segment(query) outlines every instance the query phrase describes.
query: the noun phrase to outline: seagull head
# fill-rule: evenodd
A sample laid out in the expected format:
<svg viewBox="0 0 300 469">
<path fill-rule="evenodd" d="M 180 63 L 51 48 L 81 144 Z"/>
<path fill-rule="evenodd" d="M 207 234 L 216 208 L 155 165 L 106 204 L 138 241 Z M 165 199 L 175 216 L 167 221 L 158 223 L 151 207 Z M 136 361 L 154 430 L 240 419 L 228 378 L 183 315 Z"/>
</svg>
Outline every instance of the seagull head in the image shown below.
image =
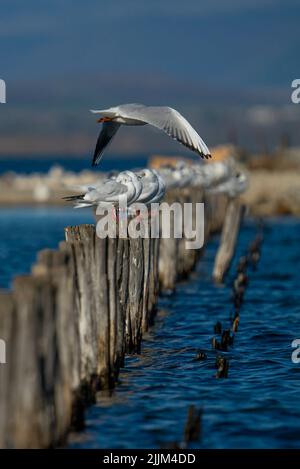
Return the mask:
<svg viewBox="0 0 300 469">
<path fill-rule="evenodd" d="M 102 117 L 98 119 L 97 120 L 98 123 L 102 123 L 109 122 L 113 120 L 111 117 L 105 117 L 107 116 L 103 117 Z"/>
<path fill-rule="evenodd" d="M 145 168 L 141 170 L 136 173 L 137 177 L 141 179 L 144 178 L 149 178 L 153 177 L 153 173 L 154 174 L 152 170 L 148 168 Z"/>
</svg>

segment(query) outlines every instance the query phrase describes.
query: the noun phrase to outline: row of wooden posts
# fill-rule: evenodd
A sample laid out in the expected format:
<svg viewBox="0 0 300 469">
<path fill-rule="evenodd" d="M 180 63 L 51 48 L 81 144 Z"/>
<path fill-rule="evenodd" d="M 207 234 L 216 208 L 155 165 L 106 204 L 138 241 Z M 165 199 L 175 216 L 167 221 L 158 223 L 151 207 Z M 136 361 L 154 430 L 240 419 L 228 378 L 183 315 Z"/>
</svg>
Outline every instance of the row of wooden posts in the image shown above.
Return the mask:
<svg viewBox="0 0 300 469">
<path fill-rule="evenodd" d="M 97 236 L 94 225 L 82 225 L 65 228 L 66 240 L 61 242 L 57 250 L 46 249 L 39 252 L 31 274 L 15 277 L 12 291 L 0 293 L 0 338 L 6 342 L 6 365 L 0 365 L 0 448 L 46 448 L 63 444 L 69 428 L 82 428 L 85 406 L 95 401 L 97 390 L 114 387 L 126 353 L 140 352 L 142 336 L 154 319 L 158 295 L 160 291 L 175 289 L 176 282 L 191 273 L 203 250 L 185 250 L 185 240 L 176 238 L 166 239 L 121 238 L 101 239 Z M 194 189 L 171 190 L 166 196 L 166 202 L 205 202 L 205 239 L 222 228 L 228 202 L 225 196 L 217 195 L 205 195 L 202 191 Z M 225 224 L 226 230 L 224 237 L 227 244 L 233 213 L 232 207 Z M 223 253 L 221 270 L 226 271 Z M 218 266 L 217 275 L 222 277 Z M 239 219 L 234 226 L 238 227 Z"/>
</svg>

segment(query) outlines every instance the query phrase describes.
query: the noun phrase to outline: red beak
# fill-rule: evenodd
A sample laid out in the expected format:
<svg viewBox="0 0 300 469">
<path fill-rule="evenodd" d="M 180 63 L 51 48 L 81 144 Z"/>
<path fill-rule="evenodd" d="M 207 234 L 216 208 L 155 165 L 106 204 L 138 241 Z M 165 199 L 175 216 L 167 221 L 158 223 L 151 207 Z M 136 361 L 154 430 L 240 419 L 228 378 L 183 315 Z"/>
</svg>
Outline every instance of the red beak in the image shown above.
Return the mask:
<svg viewBox="0 0 300 469">
<path fill-rule="evenodd" d="M 111 121 L 111 118 L 107 117 L 102 117 L 97 120 L 98 123 L 102 123 L 106 122 Z"/>
</svg>

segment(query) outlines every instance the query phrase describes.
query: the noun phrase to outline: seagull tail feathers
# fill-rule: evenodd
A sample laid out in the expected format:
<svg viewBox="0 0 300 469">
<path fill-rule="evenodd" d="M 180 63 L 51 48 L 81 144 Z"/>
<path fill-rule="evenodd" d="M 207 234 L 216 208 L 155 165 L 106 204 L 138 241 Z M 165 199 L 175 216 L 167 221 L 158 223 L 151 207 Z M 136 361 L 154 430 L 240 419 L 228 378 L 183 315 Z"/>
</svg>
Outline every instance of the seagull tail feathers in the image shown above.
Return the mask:
<svg viewBox="0 0 300 469">
<path fill-rule="evenodd" d="M 99 153 L 98 154 L 96 150 L 93 158 L 92 165 L 93 166 L 97 166 L 101 160 L 103 156 L 103 152 Z"/>
<path fill-rule="evenodd" d="M 75 208 L 80 208 L 89 207 L 93 205 L 90 201 L 88 201 L 84 200 L 84 198 L 85 194 L 79 194 L 81 195 L 67 196 L 62 198 L 62 199 L 75 204 L 74 207 Z"/>
</svg>

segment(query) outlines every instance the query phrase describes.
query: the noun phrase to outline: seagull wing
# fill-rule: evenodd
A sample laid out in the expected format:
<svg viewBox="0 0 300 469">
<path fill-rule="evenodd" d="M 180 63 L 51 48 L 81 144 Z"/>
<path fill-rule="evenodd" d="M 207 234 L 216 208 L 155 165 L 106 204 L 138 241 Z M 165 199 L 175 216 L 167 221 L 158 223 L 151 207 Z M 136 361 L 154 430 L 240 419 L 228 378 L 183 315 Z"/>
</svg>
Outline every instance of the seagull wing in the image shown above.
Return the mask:
<svg viewBox="0 0 300 469">
<path fill-rule="evenodd" d="M 104 201 L 109 202 L 113 202 L 117 201 L 119 196 L 122 194 L 126 194 L 127 190 L 127 186 L 119 182 L 112 180 L 108 180 L 103 185 L 99 184 L 94 189 L 92 186 L 85 196 L 85 200 L 96 202 Z"/>
<path fill-rule="evenodd" d="M 120 114 L 124 117 L 130 119 L 135 119 L 153 126 L 165 132 L 171 137 L 198 154 L 203 158 L 210 158 L 211 156 L 208 148 L 196 131 L 184 117 L 179 112 L 172 108 L 168 107 L 154 107 L 139 105 L 125 105 L 119 107 Z"/>
<path fill-rule="evenodd" d="M 120 195 L 127 193 L 128 189 L 126 185 L 121 183 L 114 180 L 105 180 L 103 183 L 99 182 L 92 186 L 87 187 L 86 185 L 78 186 L 77 189 L 82 189 L 82 194 L 64 197 L 62 198 L 68 201 L 76 203 L 74 208 L 78 208 L 96 205 L 103 202 L 114 203 L 118 203 Z"/>
<path fill-rule="evenodd" d="M 142 194 L 141 192 L 140 197 L 139 195 L 138 202 L 144 203 L 148 203 L 157 193 L 159 189 L 159 185 L 157 180 L 157 182 L 151 182 L 145 181 L 141 184 L 143 184 Z"/>
<path fill-rule="evenodd" d="M 102 157 L 104 150 L 109 144 L 116 133 L 120 126 L 120 124 L 115 122 L 105 122 L 103 125 L 97 141 L 96 146 L 94 153 L 92 165 L 94 166 L 98 164 L 100 161 Z"/>
</svg>

